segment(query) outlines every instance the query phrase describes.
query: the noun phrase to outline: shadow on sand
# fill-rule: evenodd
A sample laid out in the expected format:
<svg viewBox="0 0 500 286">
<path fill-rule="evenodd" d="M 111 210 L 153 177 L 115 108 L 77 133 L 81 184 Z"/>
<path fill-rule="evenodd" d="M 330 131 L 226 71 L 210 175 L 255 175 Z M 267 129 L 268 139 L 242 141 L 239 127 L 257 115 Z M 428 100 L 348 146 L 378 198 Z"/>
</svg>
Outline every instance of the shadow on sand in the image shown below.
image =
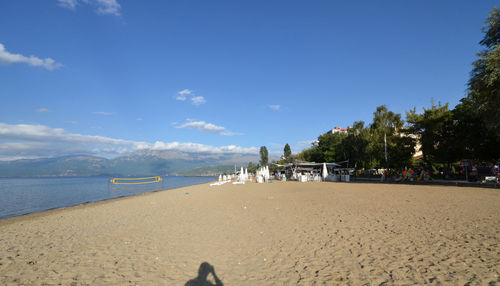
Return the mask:
<svg viewBox="0 0 500 286">
<path fill-rule="evenodd" d="M 202 262 L 204 263 L 201 263 L 198 271 L 198 275 L 197 277 L 186 282 L 185 286 L 223 286 L 223 285 L 222 281 L 218 278 L 216 274 L 213 266 L 206 262 Z M 210 273 L 211 273 L 215 281 L 215 285 L 210 281 L 207 279 Z"/>
</svg>

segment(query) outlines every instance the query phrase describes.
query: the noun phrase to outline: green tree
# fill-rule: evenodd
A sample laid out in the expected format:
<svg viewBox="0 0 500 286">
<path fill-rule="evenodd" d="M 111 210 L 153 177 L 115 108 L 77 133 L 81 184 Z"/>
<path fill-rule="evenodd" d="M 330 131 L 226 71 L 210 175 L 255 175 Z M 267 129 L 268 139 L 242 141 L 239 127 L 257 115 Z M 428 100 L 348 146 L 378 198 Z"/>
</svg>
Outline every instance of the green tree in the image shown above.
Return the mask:
<svg viewBox="0 0 500 286">
<path fill-rule="evenodd" d="M 458 149 L 457 154 L 462 159 L 472 159 L 477 161 L 481 161 L 495 163 L 500 157 L 500 136 L 487 128 L 486 123 L 476 111 L 474 104 L 470 102 L 470 98 L 463 98 L 453 111 L 454 121 L 456 124 L 455 133 L 456 131 L 456 148 Z"/>
<path fill-rule="evenodd" d="M 297 155 L 297 160 L 301 161 L 312 162 L 323 162 L 323 155 L 317 146 L 311 146 L 313 147 L 304 150 L 298 154 Z"/>
<path fill-rule="evenodd" d="M 267 166 L 268 164 L 268 158 L 269 160 L 268 152 L 267 148 L 265 146 L 261 146 L 260 149 L 260 165 L 263 166 Z"/>
<path fill-rule="evenodd" d="M 367 147 L 369 155 L 369 161 L 374 162 L 377 167 L 400 168 L 410 164 L 415 150 L 415 139 L 405 135 L 404 122 L 401 118 L 401 115 L 388 110 L 386 106 L 382 105 L 377 108 L 374 114 L 373 122 L 370 126 L 370 141 Z"/>
<path fill-rule="evenodd" d="M 467 100 L 461 102 L 465 105 L 470 104 L 472 107 L 470 111 L 475 113 L 476 117 L 481 119 L 484 123 L 484 127 L 498 137 L 500 136 L 500 9 L 494 8 L 490 13 L 483 27 L 484 37 L 479 43 L 486 48 L 477 54 L 478 58 L 473 64 L 473 67 L 468 85 L 469 89 Z"/>
<path fill-rule="evenodd" d="M 478 59 L 473 62 L 473 67 L 468 84 L 468 94 L 453 110 L 455 122 L 457 123 L 457 138 L 458 139 L 462 157 L 482 161 L 493 162 L 500 159 L 500 119 L 500 9 L 494 8 L 490 13 L 483 27 L 484 37 L 479 43 L 484 46 L 484 50 L 477 54 Z"/>
<path fill-rule="evenodd" d="M 345 154 L 342 147 L 342 142 L 346 135 L 341 133 L 329 133 L 318 136 L 318 149 L 322 156 L 318 156 L 318 158 L 313 158 L 315 162 L 328 162 L 343 161 L 345 158 Z"/>
<path fill-rule="evenodd" d="M 349 160 L 350 166 L 354 166 L 358 168 L 370 168 L 387 166 L 393 168 L 400 168 L 410 164 L 415 150 L 415 139 L 406 135 L 403 120 L 401 120 L 401 115 L 388 110 L 386 106 L 378 106 L 374 115 L 373 123 L 366 129 L 363 121 L 354 122 L 353 128 L 349 128 L 347 133 L 329 133 L 318 136 L 318 143 L 314 146 L 301 152 L 297 156 L 298 160 L 320 162 L 337 162 Z M 385 141 L 387 144 L 387 165 L 385 158 Z"/>
<path fill-rule="evenodd" d="M 249 162 L 247 166 L 248 172 L 251 173 L 255 173 L 258 168 L 258 165 L 253 163 L 254 162 Z"/>
<path fill-rule="evenodd" d="M 369 163 L 369 157 L 367 153 L 367 147 L 369 143 L 369 130 L 364 127 L 364 121 L 356 121 L 353 125 L 348 131 L 347 135 L 342 142 L 342 148 L 346 156 L 350 163 L 350 166 L 353 166 L 357 168 L 370 168 Z"/>
<path fill-rule="evenodd" d="M 292 152 L 289 144 L 287 142 L 286 145 L 284 147 L 284 152 L 283 156 L 286 161 L 286 162 L 290 162 L 292 158 Z"/>
<path fill-rule="evenodd" d="M 407 121 L 409 125 L 408 133 L 417 135 L 424 156 L 423 158 L 425 162 L 430 163 L 434 162 L 451 163 L 459 160 L 461 155 L 460 148 L 460 143 L 457 139 L 457 125 L 452 111 L 448 109 L 448 104 L 442 105 L 439 103 L 436 107 L 433 103 L 430 109 L 424 109 L 423 114 L 418 114 L 415 108 L 407 113 Z"/>
</svg>

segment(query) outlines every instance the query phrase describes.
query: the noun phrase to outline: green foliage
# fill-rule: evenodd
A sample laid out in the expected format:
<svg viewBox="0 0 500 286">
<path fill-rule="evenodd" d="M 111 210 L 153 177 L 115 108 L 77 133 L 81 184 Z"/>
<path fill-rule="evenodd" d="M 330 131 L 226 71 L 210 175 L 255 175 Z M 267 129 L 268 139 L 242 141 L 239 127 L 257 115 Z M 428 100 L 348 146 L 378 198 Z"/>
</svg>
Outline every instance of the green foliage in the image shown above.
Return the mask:
<svg viewBox="0 0 500 286">
<path fill-rule="evenodd" d="M 350 160 L 350 165 L 359 168 L 371 168 L 369 162 L 370 159 L 367 153 L 367 148 L 369 144 L 370 134 L 368 129 L 364 128 L 364 121 L 358 121 L 353 124 L 352 128 L 349 128 L 347 136 L 343 139 L 343 148 L 346 158 Z"/>
<path fill-rule="evenodd" d="M 478 59 L 473 62 L 473 67 L 468 84 L 468 96 L 462 99 L 460 104 L 456 106 L 454 110 L 448 110 L 448 105 L 432 105 L 430 109 L 424 109 L 423 114 L 417 114 L 415 109 L 407 114 L 407 119 L 410 124 L 410 132 L 418 135 L 424 155 L 424 161 L 428 163 L 437 162 L 451 163 L 466 158 L 484 162 L 496 162 L 500 157 L 500 108 L 500 9 L 494 8 L 490 13 L 483 29 L 485 34 L 483 39 L 480 43 L 485 49 L 477 54 Z"/>
<path fill-rule="evenodd" d="M 374 115 L 373 123 L 369 127 L 365 127 L 362 121 L 354 122 L 353 127 L 349 128 L 347 133 L 328 133 L 319 136 L 317 145 L 303 151 L 298 155 L 298 159 L 306 161 L 323 162 L 337 162 L 349 160 L 351 166 L 358 168 L 367 168 L 382 167 L 386 166 L 384 137 L 386 138 L 388 155 L 388 167 L 397 168 L 401 168 L 411 164 L 412 156 L 414 152 L 415 140 L 402 132 L 404 123 L 401 119 L 401 115 L 389 111 L 386 106 L 378 106 Z"/>
<path fill-rule="evenodd" d="M 407 120 L 410 126 L 407 133 L 416 134 L 420 139 L 421 149 L 423 153 L 425 162 L 441 162 L 450 163 L 461 159 L 460 143 L 457 137 L 457 132 L 456 121 L 454 120 L 453 111 L 448 109 L 448 104 L 442 105 L 440 103 L 437 106 L 433 104 L 430 109 L 424 109 L 423 114 L 418 114 L 415 108 L 407 113 Z"/>
<path fill-rule="evenodd" d="M 474 113 L 476 117 L 483 121 L 484 127 L 489 132 L 491 132 L 498 137 L 500 136 L 500 9 L 494 8 L 490 13 L 483 27 L 483 32 L 486 34 L 480 43 L 486 48 L 477 54 L 478 58 L 473 64 L 470 79 L 468 83 L 469 89 L 467 100 L 461 102 L 464 105 L 469 105 L 473 108 L 469 110 Z"/>
<path fill-rule="evenodd" d="M 402 168 L 410 163 L 415 147 L 415 140 L 412 138 L 405 135 L 403 127 L 405 122 L 401 119 L 401 115 L 388 110 L 386 106 L 382 105 L 377 108 L 374 114 L 373 122 L 369 128 L 370 130 L 369 143 L 367 147 L 368 155 L 372 164 L 375 163 L 375 167 Z M 385 144 L 387 144 L 387 162 L 385 158 Z"/>
<path fill-rule="evenodd" d="M 257 171 L 258 167 L 258 165 L 253 163 L 254 162 L 249 162 L 247 166 L 248 172 L 251 173 L 255 173 Z"/>
<path fill-rule="evenodd" d="M 286 161 L 289 162 L 292 156 L 291 157 L 292 153 L 292 152 L 289 144 L 287 142 L 286 145 L 284 147 L 284 152 L 283 156 Z"/>
<path fill-rule="evenodd" d="M 322 155 L 320 152 L 320 151 L 317 146 L 313 146 L 313 147 L 303 150 L 302 152 L 297 155 L 297 160 L 302 161 L 306 161 L 311 162 L 315 161 L 316 162 L 321 162 L 322 160 Z"/>
<path fill-rule="evenodd" d="M 370 168 L 379 167 L 400 168 L 413 164 L 412 157 L 417 139 L 424 155 L 423 162 L 428 165 L 445 164 L 449 166 L 464 158 L 493 163 L 500 160 L 500 9 L 494 8 L 489 15 L 483 29 L 485 35 L 480 43 L 485 49 L 477 54 L 478 59 L 473 62 L 473 67 L 468 84 L 468 94 L 453 110 L 449 110 L 448 105 L 434 105 L 418 114 L 415 108 L 406 114 L 409 126 L 405 127 L 401 115 L 391 112 L 384 105 L 377 107 L 372 122 L 368 128 L 364 126 L 364 122 L 355 122 L 346 134 L 324 134 L 319 136 L 317 145 L 303 151 L 297 155 L 298 159 L 306 161 L 325 162 L 350 160 L 351 164 L 358 168 Z M 385 148 L 387 148 L 387 160 L 385 156 Z"/>
<path fill-rule="evenodd" d="M 268 164 L 269 155 L 268 152 L 267 148 L 265 146 L 261 146 L 260 149 L 260 165 L 263 166 L 267 166 Z"/>
<path fill-rule="evenodd" d="M 319 153 L 315 161 L 318 162 L 330 162 L 341 161 L 345 159 L 345 154 L 343 151 L 343 146 L 342 142 L 346 135 L 342 133 L 328 133 L 319 136 L 318 141 L 319 141 L 318 146 Z"/>
<path fill-rule="evenodd" d="M 474 105 L 470 102 L 469 98 L 464 98 L 459 105 L 457 105 L 453 111 L 454 118 L 454 122 L 456 122 L 456 136 L 459 149 L 458 153 L 463 158 L 474 159 L 472 160 L 495 163 L 500 158 L 500 135 L 489 130 L 486 123 L 476 111 Z"/>
</svg>

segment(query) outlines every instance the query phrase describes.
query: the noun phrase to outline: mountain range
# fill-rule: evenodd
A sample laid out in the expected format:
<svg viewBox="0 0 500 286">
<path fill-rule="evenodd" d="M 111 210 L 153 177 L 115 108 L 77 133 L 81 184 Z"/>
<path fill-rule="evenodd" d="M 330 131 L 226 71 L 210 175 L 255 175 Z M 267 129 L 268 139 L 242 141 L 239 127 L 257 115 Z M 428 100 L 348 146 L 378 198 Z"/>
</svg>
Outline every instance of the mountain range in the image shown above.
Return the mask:
<svg viewBox="0 0 500 286">
<path fill-rule="evenodd" d="M 0 178 L 15 177 L 59 177 L 82 176 L 148 176 L 181 175 L 212 175 L 233 170 L 235 166 L 245 166 L 250 162 L 258 162 L 259 158 L 257 154 L 211 153 L 199 153 L 165 150 L 141 150 L 111 159 L 85 155 L 76 155 L 50 158 L 24 159 L 9 161 L 0 161 Z"/>
</svg>

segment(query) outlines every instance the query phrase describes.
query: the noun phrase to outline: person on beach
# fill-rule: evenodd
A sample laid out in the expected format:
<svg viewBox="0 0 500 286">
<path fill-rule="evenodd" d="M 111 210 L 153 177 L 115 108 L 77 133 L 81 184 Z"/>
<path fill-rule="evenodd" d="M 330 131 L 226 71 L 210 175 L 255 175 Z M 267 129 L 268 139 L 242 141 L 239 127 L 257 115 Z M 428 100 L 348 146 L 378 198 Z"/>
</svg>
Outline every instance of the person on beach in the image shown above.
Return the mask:
<svg viewBox="0 0 500 286">
<path fill-rule="evenodd" d="M 213 266 L 206 262 L 202 262 L 200 266 L 198 271 L 198 275 L 197 277 L 186 282 L 185 286 L 223 286 L 223 285 L 222 281 L 218 278 L 216 274 Z M 214 276 L 215 284 L 211 283 L 207 278 L 210 273 Z"/>
</svg>

